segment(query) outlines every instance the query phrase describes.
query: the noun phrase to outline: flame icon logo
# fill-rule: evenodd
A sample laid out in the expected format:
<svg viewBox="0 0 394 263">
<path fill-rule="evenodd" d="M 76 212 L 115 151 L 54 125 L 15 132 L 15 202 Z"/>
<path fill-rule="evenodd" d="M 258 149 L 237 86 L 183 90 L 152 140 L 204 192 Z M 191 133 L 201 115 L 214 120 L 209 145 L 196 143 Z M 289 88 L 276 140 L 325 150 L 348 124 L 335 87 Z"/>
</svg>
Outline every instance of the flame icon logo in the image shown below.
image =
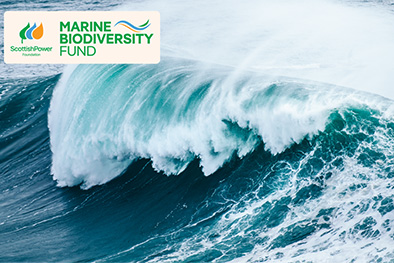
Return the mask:
<svg viewBox="0 0 394 263">
<path fill-rule="evenodd" d="M 23 45 L 23 40 L 28 39 L 33 40 L 31 39 L 36 39 L 36 40 L 40 39 L 43 35 L 44 32 L 42 22 L 38 28 L 35 22 L 34 25 L 30 27 L 30 23 L 28 23 L 20 32 L 19 34 L 21 38 L 21 42 Z"/>
</svg>

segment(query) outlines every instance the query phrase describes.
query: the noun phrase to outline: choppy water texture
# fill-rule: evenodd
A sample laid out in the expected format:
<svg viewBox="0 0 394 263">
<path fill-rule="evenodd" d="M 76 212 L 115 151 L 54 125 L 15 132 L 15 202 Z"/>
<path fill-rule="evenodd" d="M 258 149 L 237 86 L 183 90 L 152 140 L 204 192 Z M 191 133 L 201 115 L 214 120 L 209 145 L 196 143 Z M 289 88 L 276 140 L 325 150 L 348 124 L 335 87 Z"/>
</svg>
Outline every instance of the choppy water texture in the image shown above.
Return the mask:
<svg viewBox="0 0 394 263">
<path fill-rule="evenodd" d="M 63 68 L 58 66 L 22 66 L 0 65 L 0 254 L 0 261 L 199 262 L 387 262 L 394 260 L 394 119 L 392 66 L 393 46 L 393 16 L 389 3 L 317 1 L 281 2 L 281 6 L 268 1 L 230 6 L 201 2 L 197 4 L 178 2 L 164 4 L 152 1 L 133 3 L 78 2 L 70 1 L 55 3 L 37 1 L 30 4 L 32 9 L 109 9 L 160 10 L 162 22 L 162 59 L 159 65 L 82 65 Z M 4 10 L 24 9 L 20 3 L 2 2 Z M 268 14 L 252 21 L 242 20 L 257 11 Z M 186 34 L 197 27 L 206 29 L 206 34 Z M 235 37 L 241 34 L 250 41 L 243 45 Z M 219 16 L 210 27 L 203 26 L 213 19 L 215 13 Z M 213 39 L 210 34 L 215 31 L 224 33 Z M 328 19 L 334 13 L 341 24 Z M 304 30 L 316 32 L 305 39 Z M 178 31 L 166 31 L 178 23 Z M 287 18 L 290 11 L 294 12 L 295 20 Z M 301 10 L 307 5 L 311 11 L 307 14 Z M 364 40 L 365 31 L 374 36 Z M 187 16 L 174 16 L 183 10 Z"/>
</svg>

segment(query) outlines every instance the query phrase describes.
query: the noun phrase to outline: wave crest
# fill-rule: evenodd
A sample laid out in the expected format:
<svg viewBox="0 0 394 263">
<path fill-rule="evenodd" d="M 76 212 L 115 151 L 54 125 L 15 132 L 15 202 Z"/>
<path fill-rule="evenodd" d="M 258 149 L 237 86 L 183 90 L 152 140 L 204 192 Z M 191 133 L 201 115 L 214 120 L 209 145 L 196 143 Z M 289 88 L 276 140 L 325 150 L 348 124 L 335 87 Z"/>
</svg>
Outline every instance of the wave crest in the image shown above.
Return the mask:
<svg viewBox="0 0 394 263">
<path fill-rule="evenodd" d="M 235 154 L 242 157 L 253 150 L 257 144 L 264 143 L 265 149 L 275 154 L 282 151 L 294 143 L 323 129 L 331 110 L 343 103 L 347 91 L 331 86 L 282 78 L 275 78 L 253 72 L 245 72 L 234 77 L 232 68 L 177 59 L 164 58 L 159 65 L 80 65 L 63 76 L 54 92 L 49 115 L 49 124 L 53 157 L 52 173 L 60 186 L 71 186 L 81 184 L 85 188 L 104 183 L 119 175 L 135 160 L 141 158 L 150 158 L 154 168 L 167 174 L 180 174 L 192 160 L 199 157 L 204 175 L 212 174 Z"/>
</svg>

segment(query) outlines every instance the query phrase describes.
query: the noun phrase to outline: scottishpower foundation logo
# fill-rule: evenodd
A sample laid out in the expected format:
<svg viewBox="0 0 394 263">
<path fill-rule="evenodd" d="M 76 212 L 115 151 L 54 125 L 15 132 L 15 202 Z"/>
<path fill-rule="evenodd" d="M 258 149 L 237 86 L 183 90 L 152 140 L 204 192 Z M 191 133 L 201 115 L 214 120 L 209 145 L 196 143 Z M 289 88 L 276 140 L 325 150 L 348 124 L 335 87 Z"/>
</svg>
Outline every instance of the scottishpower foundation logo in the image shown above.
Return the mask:
<svg viewBox="0 0 394 263">
<path fill-rule="evenodd" d="M 42 38 L 44 31 L 42 23 L 37 27 L 36 23 L 32 26 L 31 27 L 29 22 L 20 32 L 19 35 L 21 39 L 21 43 L 23 44 L 23 40 L 30 39 L 28 40 L 33 40 L 33 39 L 37 40 Z"/>
<path fill-rule="evenodd" d="M 18 63 L 41 64 L 50 63 L 57 64 L 155 64 L 160 62 L 160 14 L 156 11 L 5 11 L 4 16 L 4 62 L 9 63 Z"/>
</svg>

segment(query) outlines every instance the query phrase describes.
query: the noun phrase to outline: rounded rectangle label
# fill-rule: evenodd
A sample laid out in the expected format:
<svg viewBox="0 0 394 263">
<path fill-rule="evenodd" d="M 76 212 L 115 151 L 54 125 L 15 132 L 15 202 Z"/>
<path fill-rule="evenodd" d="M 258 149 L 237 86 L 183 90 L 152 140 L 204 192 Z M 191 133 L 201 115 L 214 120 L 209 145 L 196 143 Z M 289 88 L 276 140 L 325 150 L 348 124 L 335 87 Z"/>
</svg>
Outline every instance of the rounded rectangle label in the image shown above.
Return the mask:
<svg viewBox="0 0 394 263">
<path fill-rule="evenodd" d="M 37 64 L 110 64 L 154 64 L 160 62 L 160 13 L 155 11 L 43 11 L 7 11 L 4 15 L 4 63 Z"/>
</svg>

